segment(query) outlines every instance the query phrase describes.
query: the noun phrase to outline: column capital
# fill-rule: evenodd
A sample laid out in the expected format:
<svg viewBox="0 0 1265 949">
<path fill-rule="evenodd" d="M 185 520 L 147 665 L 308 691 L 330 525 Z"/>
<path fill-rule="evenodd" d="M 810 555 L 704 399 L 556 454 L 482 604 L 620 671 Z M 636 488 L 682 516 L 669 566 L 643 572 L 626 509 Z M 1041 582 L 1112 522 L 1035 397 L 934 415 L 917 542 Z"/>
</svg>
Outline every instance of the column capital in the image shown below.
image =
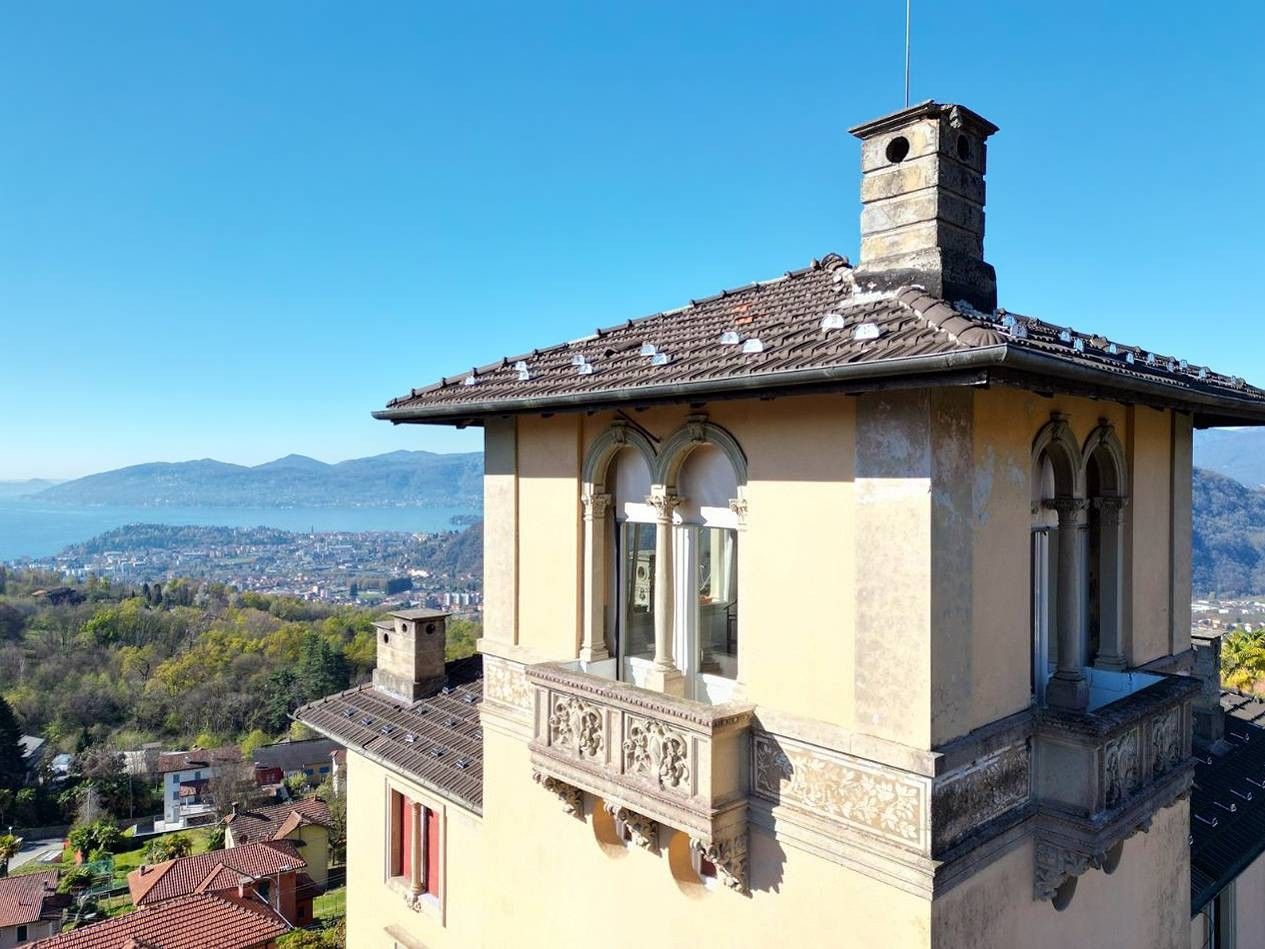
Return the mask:
<svg viewBox="0 0 1265 949">
<path fill-rule="evenodd" d="M 683 499 L 677 495 L 663 492 L 652 494 L 646 499 L 646 503 L 653 507 L 656 513 L 656 520 L 661 523 L 670 522 L 676 508 L 682 503 Z"/>
<path fill-rule="evenodd" d="M 586 520 L 600 520 L 604 518 L 613 496 L 608 493 L 595 492 L 583 494 L 582 499 L 584 507 L 584 516 Z"/>
<path fill-rule="evenodd" d="M 1099 513 L 1102 523 L 1106 526 L 1117 526 L 1124 511 L 1128 507 L 1129 498 L 1121 496 L 1105 496 L 1092 499 L 1092 506 Z"/>
<path fill-rule="evenodd" d="M 748 502 L 746 498 L 735 498 L 729 500 L 729 508 L 737 516 L 739 528 L 745 528 L 747 525 L 748 509 Z"/>
<path fill-rule="evenodd" d="M 1088 508 L 1088 502 L 1085 498 L 1067 497 L 1058 497 L 1051 499 L 1046 499 L 1041 503 L 1044 508 L 1055 511 L 1058 515 L 1060 526 L 1070 523 L 1075 523 Z"/>
</svg>

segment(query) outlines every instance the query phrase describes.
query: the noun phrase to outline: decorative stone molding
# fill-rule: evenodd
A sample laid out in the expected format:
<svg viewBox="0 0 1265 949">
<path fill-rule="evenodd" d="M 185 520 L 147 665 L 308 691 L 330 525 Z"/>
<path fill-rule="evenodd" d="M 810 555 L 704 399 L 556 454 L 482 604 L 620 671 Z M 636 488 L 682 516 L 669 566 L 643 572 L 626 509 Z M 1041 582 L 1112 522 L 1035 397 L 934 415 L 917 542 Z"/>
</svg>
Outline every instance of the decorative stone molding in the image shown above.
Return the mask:
<svg viewBox="0 0 1265 949">
<path fill-rule="evenodd" d="M 1104 757 L 1105 803 L 1108 808 L 1116 806 L 1138 789 L 1140 782 L 1139 740 L 1137 730 L 1131 730 L 1106 743 Z"/>
<path fill-rule="evenodd" d="M 716 868 L 717 877 L 724 886 L 745 895 L 749 893 L 748 884 L 748 834 L 745 827 L 735 833 L 709 842 L 695 839 L 691 839 L 691 848 L 696 856 L 709 862 Z"/>
<path fill-rule="evenodd" d="M 684 735 L 657 720 L 628 716 L 626 728 L 627 736 L 623 743 L 624 773 L 657 782 L 659 788 L 685 794 L 690 793 L 689 745 Z"/>
<path fill-rule="evenodd" d="M 748 769 L 747 754 L 751 707 L 737 704 L 713 706 L 643 689 L 583 672 L 576 663 L 541 663 L 527 668 L 527 677 L 534 693 L 535 715 L 530 749 L 534 769 L 694 838 L 710 842 L 723 832 L 746 821 Z"/>
<path fill-rule="evenodd" d="M 675 511 L 684 499 L 672 493 L 656 492 L 646 498 L 646 503 L 654 509 L 657 523 L 671 523 Z"/>
<path fill-rule="evenodd" d="M 565 812 L 570 815 L 583 818 L 583 791 L 558 779 L 538 771 L 533 771 L 533 780 L 547 790 L 554 794 L 561 800 Z"/>
<path fill-rule="evenodd" d="M 565 695 L 557 698 L 552 704 L 549 720 L 549 736 L 551 745 L 572 748 L 581 758 L 596 758 L 602 754 L 604 742 L 602 712 L 574 695 Z"/>
<path fill-rule="evenodd" d="M 938 854 L 1000 817 L 1027 804 L 1031 796 L 1031 756 L 1026 740 L 1001 748 L 936 780 L 933 788 L 931 809 L 933 853 Z"/>
<path fill-rule="evenodd" d="M 1077 522 L 1088 508 L 1089 501 L 1082 497 L 1075 497 L 1062 496 L 1050 499 L 1045 499 L 1041 505 L 1046 509 L 1055 511 L 1058 515 L 1060 527 Z"/>
<path fill-rule="evenodd" d="M 772 801 L 790 804 L 918 851 L 926 849 L 930 780 L 822 749 L 765 734 L 757 734 L 753 739 L 753 792 Z"/>
<path fill-rule="evenodd" d="M 652 819 L 636 812 L 625 806 L 614 803 L 606 803 L 603 808 L 612 818 L 618 832 L 636 846 L 657 853 L 659 849 L 658 824 Z"/>
<path fill-rule="evenodd" d="M 747 525 L 748 513 L 748 502 L 745 497 L 730 499 L 729 504 L 730 511 L 734 513 L 738 520 L 738 525 L 739 529 L 745 529 Z"/>
</svg>

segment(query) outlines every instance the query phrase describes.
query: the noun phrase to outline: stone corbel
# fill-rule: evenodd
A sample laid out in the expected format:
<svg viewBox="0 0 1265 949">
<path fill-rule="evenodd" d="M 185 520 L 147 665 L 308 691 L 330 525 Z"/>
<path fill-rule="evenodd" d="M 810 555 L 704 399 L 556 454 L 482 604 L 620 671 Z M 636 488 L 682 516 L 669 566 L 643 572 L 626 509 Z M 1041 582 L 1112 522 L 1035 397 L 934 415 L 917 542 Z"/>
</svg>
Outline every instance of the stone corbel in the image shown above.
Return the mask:
<svg viewBox="0 0 1265 949">
<path fill-rule="evenodd" d="M 604 808 L 614 821 L 617 833 L 622 837 L 626 836 L 634 845 L 655 853 L 659 851 L 658 834 L 658 825 L 654 820 L 621 805 L 606 802 Z"/>
<path fill-rule="evenodd" d="M 584 813 L 583 804 L 584 792 L 580 789 L 536 770 L 533 774 L 533 780 L 544 788 L 557 796 L 562 803 L 565 813 L 583 820 Z"/>
<path fill-rule="evenodd" d="M 1052 843 L 1038 841 L 1035 853 L 1034 899 L 1053 901 L 1056 909 L 1062 910 L 1069 904 L 1076 885 L 1075 880 L 1090 869 L 1102 865 L 1102 855 L 1097 856 L 1058 846 Z"/>
<path fill-rule="evenodd" d="M 749 893 L 748 874 L 748 836 L 744 825 L 742 829 L 728 836 L 717 838 L 709 843 L 698 839 L 691 839 L 691 849 L 696 856 L 706 860 L 716 868 L 717 878 L 728 888 L 744 894 Z"/>
</svg>

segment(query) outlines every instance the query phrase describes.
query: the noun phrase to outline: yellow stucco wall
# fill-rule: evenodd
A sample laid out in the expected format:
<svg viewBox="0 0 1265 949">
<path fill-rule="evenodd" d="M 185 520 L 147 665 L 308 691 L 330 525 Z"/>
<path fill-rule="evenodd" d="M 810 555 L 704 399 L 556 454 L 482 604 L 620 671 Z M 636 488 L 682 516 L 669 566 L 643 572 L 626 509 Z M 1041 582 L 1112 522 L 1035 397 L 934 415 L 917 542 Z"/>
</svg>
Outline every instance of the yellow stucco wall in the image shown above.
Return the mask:
<svg viewBox="0 0 1265 949">
<path fill-rule="evenodd" d="M 740 543 L 739 671 L 750 701 L 926 750 L 1027 706 L 1029 699 L 1029 557 L 1031 445 L 1054 411 L 1064 414 L 1079 445 L 1104 420 L 1111 423 L 1126 451 L 1131 479 L 1126 517 L 1126 559 L 1133 564 L 1123 603 L 1126 658 L 1138 665 L 1188 646 L 1171 605 L 1188 600 L 1189 558 L 1170 563 L 1171 535 L 1188 544 L 1181 511 L 1173 511 L 1173 481 L 1189 463 L 1189 423 L 1175 450 L 1173 413 L 1067 396 L 1048 398 L 1018 390 L 994 388 L 720 402 L 706 406 L 709 419 L 734 435 L 749 460 L 748 525 Z M 586 451 L 616 415 L 521 417 L 512 432 L 502 422 L 488 431 L 488 457 L 512 457 L 513 474 L 501 459 L 484 494 L 498 523 L 487 531 L 488 640 L 519 644 L 533 658 L 574 659 L 581 636 L 583 534 L 580 475 Z M 685 423 L 689 408 L 665 406 L 631 414 L 635 424 L 660 441 Z M 502 523 L 516 518 L 516 534 Z"/>
<path fill-rule="evenodd" d="M 1032 900 L 1033 845 L 1029 840 L 936 901 L 933 913 L 934 949 L 1066 949 L 1071 946 L 1098 949 L 1178 949 L 1187 945 L 1190 937 L 1188 835 L 1188 803 L 1184 800 L 1158 812 L 1149 832 L 1136 834 L 1125 843 L 1120 864 L 1111 875 L 1093 869 L 1081 877 L 1069 908 L 1059 913 L 1049 902 Z"/>
<path fill-rule="evenodd" d="M 485 817 L 480 821 L 450 807 L 446 815 L 444 923 L 437 914 L 408 910 L 400 896 L 383 884 L 386 771 L 356 754 L 349 755 L 350 778 L 358 801 L 349 811 L 348 944 L 359 949 L 391 949 L 391 926 L 410 934 L 418 946 L 445 947 L 533 945 L 639 947 L 649 944 L 670 947 L 763 947 L 782 944 L 822 945 L 823 934 L 838 934 L 842 945 L 918 948 L 930 946 L 930 903 L 802 851 L 791 849 L 758 831 L 752 830 L 753 894 L 749 899 L 724 889 L 679 884 L 671 871 L 669 854 L 598 842 L 591 817 L 584 822 L 563 813 L 555 796 L 533 784 L 527 747 L 520 741 L 488 730 L 485 734 Z"/>
</svg>

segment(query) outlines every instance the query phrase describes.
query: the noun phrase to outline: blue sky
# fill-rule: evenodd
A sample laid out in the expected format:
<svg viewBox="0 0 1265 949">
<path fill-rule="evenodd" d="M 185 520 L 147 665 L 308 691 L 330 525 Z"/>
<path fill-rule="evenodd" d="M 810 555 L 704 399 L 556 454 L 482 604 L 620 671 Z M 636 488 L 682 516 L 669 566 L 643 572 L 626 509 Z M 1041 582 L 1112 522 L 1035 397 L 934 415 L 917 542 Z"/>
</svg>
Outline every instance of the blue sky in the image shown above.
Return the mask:
<svg viewBox="0 0 1265 949">
<path fill-rule="evenodd" d="M 901 106 L 903 4 L 616 4 L 22 3 L 0 3 L 0 478 L 65 477 L 136 462 L 209 457 L 252 464 L 294 451 L 332 460 L 401 448 L 477 450 L 477 433 L 376 423 L 367 414 L 394 394 L 486 361 L 800 266 L 832 249 L 856 258 L 859 150 L 845 128 Z M 1265 382 L 1265 306 L 1256 285 L 1261 253 L 1265 9 L 1256 4 L 915 2 L 913 97 L 964 102 L 1002 127 L 990 146 L 987 257 L 998 269 L 1001 304 Z"/>
</svg>

